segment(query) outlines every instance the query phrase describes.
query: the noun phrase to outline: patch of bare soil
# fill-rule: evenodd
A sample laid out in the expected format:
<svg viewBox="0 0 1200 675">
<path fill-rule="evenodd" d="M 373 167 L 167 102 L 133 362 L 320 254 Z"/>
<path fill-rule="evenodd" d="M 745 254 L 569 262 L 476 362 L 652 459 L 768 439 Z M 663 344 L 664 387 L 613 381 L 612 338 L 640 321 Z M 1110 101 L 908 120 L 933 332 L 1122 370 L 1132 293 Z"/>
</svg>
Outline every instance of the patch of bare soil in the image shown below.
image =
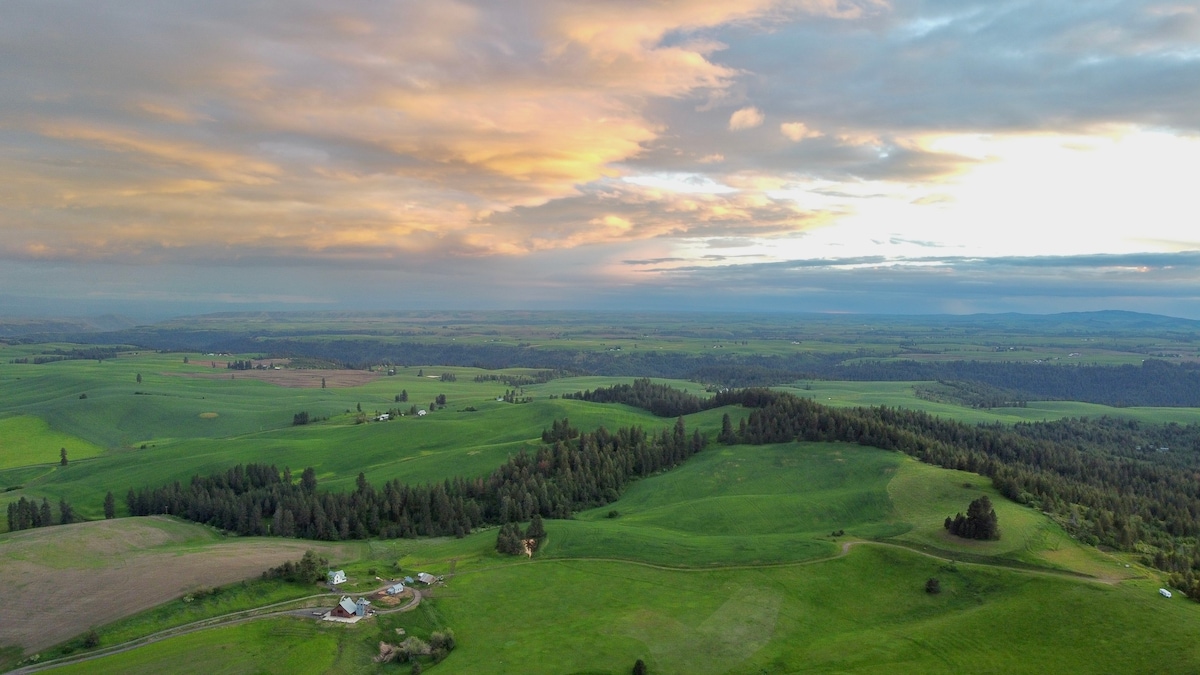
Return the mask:
<svg viewBox="0 0 1200 675">
<path fill-rule="evenodd" d="M 260 575 L 266 569 L 300 557 L 310 548 L 332 559 L 346 556 L 342 546 L 296 540 L 252 538 L 181 544 L 190 539 L 186 526 L 175 525 L 168 531 L 154 527 L 154 517 L 119 519 L 45 528 L 19 533 L 6 540 L 0 557 L 0 646 L 20 646 L 27 653 L 35 652 L 97 627 L 175 599 L 196 588 L 224 585 Z"/>
<path fill-rule="evenodd" d="M 291 388 L 320 388 L 324 380 L 326 388 L 339 388 L 359 386 L 370 382 L 379 377 L 378 373 L 361 370 L 282 369 L 276 370 L 228 370 L 221 366 L 209 372 L 205 371 L 191 372 L 165 372 L 160 374 L 167 376 L 175 376 L 204 379 L 251 379 Z"/>
</svg>

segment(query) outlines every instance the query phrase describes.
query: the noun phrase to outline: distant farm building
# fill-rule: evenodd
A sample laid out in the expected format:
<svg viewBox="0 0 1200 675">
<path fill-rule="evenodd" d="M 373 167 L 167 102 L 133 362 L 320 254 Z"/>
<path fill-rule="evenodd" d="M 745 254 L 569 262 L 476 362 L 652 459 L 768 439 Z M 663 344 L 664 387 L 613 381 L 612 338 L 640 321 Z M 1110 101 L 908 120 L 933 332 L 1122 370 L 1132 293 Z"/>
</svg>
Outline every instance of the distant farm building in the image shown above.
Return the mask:
<svg viewBox="0 0 1200 675">
<path fill-rule="evenodd" d="M 345 570 L 330 570 L 327 574 L 328 583 L 336 585 L 348 581 L 344 571 Z"/>
<path fill-rule="evenodd" d="M 417 416 L 422 417 L 427 415 L 427 411 L 423 409 L 417 411 Z"/>
<path fill-rule="evenodd" d="M 1159 591 L 1160 595 L 1161 595 L 1166 598 L 1170 598 L 1172 597 L 1172 593 L 1168 590 L 1164 588 L 1160 588 Z"/>
<path fill-rule="evenodd" d="M 390 414 L 388 413 L 383 413 L 376 417 L 377 421 L 386 421 L 390 419 Z"/>
<path fill-rule="evenodd" d="M 410 576 L 406 576 L 405 578 L 404 576 L 404 583 L 410 584 L 414 583 L 414 579 Z"/>
<path fill-rule="evenodd" d="M 437 579 L 434 575 L 424 572 L 420 572 L 417 576 L 418 581 L 427 585 L 431 585 L 437 581 Z"/>
<path fill-rule="evenodd" d="M 386 593 L 389 595 L 398 595 L 404 591 L 404 587 L 403 583 L 398 583 L 392 586 L 391 586 L 386 589 Z"/>
</svg>

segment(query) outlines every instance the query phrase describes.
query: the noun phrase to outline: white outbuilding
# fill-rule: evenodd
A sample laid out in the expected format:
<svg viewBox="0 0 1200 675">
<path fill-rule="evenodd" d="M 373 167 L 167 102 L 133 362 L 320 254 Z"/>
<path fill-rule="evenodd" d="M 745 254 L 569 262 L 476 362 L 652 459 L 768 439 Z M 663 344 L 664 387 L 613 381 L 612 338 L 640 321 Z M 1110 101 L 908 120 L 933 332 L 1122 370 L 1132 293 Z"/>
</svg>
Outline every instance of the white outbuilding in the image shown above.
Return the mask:
<svg viewBox="0 0 1200 675">
<path fill-rule="evenodd" d="M 1159 591 L 1160 595 L 1161 595 L 1166 598 L 1170 598 L 1172 597 L 1172 593 L 1168 590 L 1164 588 L 1160 588 Z"/>
</svg>

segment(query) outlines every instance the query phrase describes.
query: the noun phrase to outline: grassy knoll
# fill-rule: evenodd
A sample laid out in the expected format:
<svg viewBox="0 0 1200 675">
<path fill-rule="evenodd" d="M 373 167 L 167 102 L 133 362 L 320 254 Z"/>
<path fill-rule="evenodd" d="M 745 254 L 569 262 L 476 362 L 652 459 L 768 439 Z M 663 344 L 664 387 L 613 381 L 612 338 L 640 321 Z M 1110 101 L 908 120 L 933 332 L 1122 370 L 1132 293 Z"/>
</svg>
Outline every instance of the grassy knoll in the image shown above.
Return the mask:
<svg viewBox="0 0 1200 675">
<path fill-rule="evenodd" d="M 769 446 L 714 446 L 676 470 L 633 484 L 619 502 L 581 514 L 573 521 L 552 521 L 548 526 L 552 535 L 544 555 L 552 557 L 614 557 L 671 566 L 762 563 L 800 560 L 832 555 L 838 548 L 829 535 L 836 529 L 867 538 L 905 532 L 907 525 L 893 521 L 886 487 L 902 460 L 901 455 L 845 444 L 794 443 Z M 620 514 L 616 519 L 608 516 L 613 510 Z"/>
<path fill-rule="evenodd" d="M 104 451 L 100 447 L 69 434 L 54 430 L 42 419 L 31 416 L 19 416 L 0 419 L 0 469 L 42 464 L 58 464 L 60 460 L 60 448 L 67 448 L 69 460 L 83 459 L 100 455 Z"/>
<path fill-rule="evenodd" d="M 1200 608 L 1184 603 L 1158 603 L 1151 589 L 1107 587 L 962 566 L 952 570 L 940 562 L 906 552 L 858 547 L 844 558 L 808 566 L 694 573 L 675 572 L 599 562 L 547 562 L 455 578 L 453 596 L 437 602 L 441 613 L 462 637 L 463 647 L 445 663 L 452 672 L 624 672 L 637 657 L 645 659 L 653 672 L 723 673 L 728 672 L 968 672 L 989 671 L 1012 672 L 1186 672 L 1200 665 L 1200 650 L 1193 641 L 1200 636 Z M 943 594 L 931 597 L 923 592 L 925 579 L 935 576 L 943 581 Z"/>
</svg>

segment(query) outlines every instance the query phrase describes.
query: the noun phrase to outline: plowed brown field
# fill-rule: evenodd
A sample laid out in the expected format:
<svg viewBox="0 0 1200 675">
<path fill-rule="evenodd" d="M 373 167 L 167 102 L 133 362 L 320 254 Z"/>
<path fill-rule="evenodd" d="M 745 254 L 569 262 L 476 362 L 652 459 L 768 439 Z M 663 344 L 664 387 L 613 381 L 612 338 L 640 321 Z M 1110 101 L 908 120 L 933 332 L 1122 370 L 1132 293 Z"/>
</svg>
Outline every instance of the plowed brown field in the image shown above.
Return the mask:
<svg viewBox="0 0 1200 675">
<path fill-rule="evenodd" d="M 266 569 L 300 557 L 309 548 L 335 561 L 352 557 L 349 545 L 331 545 L 299 540 L 260 538 L 224 539 L 204 527 L 163 517 L 146 517 L 109 520 L 43 528 L 4 535 L 0 541 L 0 646 L 19 646 L 30 654 L 99 626 L 167 602 L 197 588 L 223 585 L 260 575 Z"/>
</svg>

